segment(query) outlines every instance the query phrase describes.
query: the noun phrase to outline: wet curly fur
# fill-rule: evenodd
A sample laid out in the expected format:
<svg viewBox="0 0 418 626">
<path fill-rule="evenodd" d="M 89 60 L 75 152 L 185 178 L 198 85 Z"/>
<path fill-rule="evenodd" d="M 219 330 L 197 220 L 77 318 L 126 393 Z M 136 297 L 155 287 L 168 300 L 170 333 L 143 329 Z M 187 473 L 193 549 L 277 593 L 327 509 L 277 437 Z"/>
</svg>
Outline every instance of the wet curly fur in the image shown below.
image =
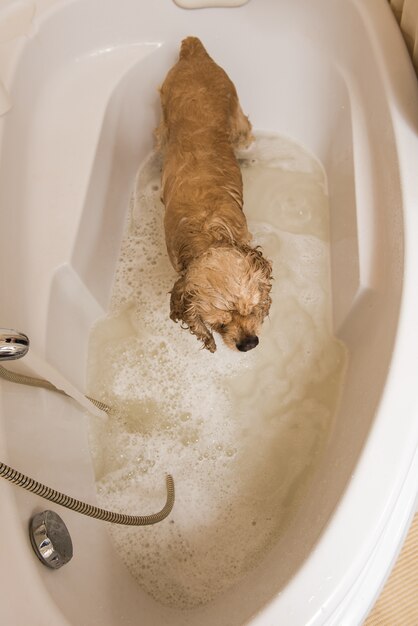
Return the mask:
<svg viewBox="0 0 418 626">
<path fill-rule="evenodd" d="M 199 39 L 189 36 L 182 43 L 178 62 L 169 72 L 161 88 L 162 119 L 156 134 L 158 143 L 163 155 L 162 198 L 165 208 L 164 224 L 167 248 L 172 265 L 180 275 L 171 292 L 171 320 L 179 321 L 203 342 L 205 348 L 212 352 L 217 349 L 212 332 L 217 331 L 230 348 L 246 351 L 257 345 L 260 327 L 270 308 L 271 263 L 264 258 L 260 250 L 250 246 L 251 237 L 243 211 L 242 177 L 233 148 L 247 147 L 253 140 L 250 122 L 241 109 L 235 88 L 225 72 L 210 58 Z"/>
</svg>

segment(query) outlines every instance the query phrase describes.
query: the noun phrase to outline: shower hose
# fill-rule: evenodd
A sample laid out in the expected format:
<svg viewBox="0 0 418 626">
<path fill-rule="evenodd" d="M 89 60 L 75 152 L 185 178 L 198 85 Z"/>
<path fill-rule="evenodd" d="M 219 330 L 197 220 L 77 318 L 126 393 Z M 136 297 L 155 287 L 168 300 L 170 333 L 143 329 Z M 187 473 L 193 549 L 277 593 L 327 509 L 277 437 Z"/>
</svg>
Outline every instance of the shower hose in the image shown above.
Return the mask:
<svg viewBox="0 0 418 626">
<path fill-rule="evenodd" d="M 50 501 L 87 516 L 116 524 L 135 526 L 140 526 L 156 524 L 166 518 L 172 510 L 175 498 L 174 483 L 172 476 L 168 474 L 166 478 L 166 488 L 167 494 L 165 506 L 158 513 L 142 516 L 130 515 L 114 512 L 99 508 L 78 500 L 53 489 L 19 472 L 0 461 L 0 476 L 16 485 Z M 43 388 L 68 396 L 66 392 L 57 388 L 48 381 L 29 376 L 17 374 L 0 365 L 0 377 L 11 382 Z M 86 396 L 95 406 L 107 413 L 111 414 L 111 407 L 104 403 L 93 398 Z"/>
</svg>

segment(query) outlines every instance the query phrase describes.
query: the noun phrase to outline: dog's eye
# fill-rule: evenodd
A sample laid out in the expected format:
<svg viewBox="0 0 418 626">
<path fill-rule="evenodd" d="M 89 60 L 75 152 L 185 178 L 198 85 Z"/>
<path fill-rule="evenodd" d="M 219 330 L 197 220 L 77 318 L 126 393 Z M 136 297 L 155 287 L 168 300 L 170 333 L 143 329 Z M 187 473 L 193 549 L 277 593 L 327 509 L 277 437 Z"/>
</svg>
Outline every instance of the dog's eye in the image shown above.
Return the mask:
<svg viewBox="0 0 418 626">
<path fill-rule="evenodd" d="M 219 327 L 222 331 L 224 329 L 226 328 L 226 324 L 222 323 L 224 324 L 220 324 Z"/>
</svg>

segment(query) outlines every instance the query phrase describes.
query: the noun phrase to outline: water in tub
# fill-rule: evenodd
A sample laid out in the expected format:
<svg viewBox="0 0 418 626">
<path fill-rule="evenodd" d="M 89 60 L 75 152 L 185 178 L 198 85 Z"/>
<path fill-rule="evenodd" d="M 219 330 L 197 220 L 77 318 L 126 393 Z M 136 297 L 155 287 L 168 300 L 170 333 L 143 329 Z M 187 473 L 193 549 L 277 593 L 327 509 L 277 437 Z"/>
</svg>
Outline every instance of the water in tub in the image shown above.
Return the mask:
<svg viewBox="0 0 418 626">
<path fill-rule="evenodd" d="M 89 365 L 89 393 L 118 408 L 108 423 L 93 422 L 90 435 L 101 507 L 133 514 L 147 514 L 160 510 L 165 500 L 165 473 L 172 473 L 176 483 L 176 503 L 169 518 L 154 526 L 136 528 L 112 525 L 110 531 L 118 552 L 141 587 L 163 604 L 185 608 L 201 605 L 233 585 L 268 552 L 290 519 L 326 443 L 344 375 L 346 356 L 344 346 L 332 335 L 330 322 L 329 219 L 325 175 L 319 163 L 301 147 L 284 138 L 261 135 L 242 160 L 245 210 L 254 241 L 273 262 L 274 276 L 271 311 L 262 328 L 259 347 L 247 353 L 233 352 L 218 337 L 216 354 L 201 349 L 196 338 L 169 319 L 169 293 L 176 277 L 167 257 L 163 231 L 163 207 L 160 201 L 160 164 L 158 156 L 152 154 L 139 172 L 119 261 L 109 316 L 98 324 L 92 332 Z"/>
</svg>

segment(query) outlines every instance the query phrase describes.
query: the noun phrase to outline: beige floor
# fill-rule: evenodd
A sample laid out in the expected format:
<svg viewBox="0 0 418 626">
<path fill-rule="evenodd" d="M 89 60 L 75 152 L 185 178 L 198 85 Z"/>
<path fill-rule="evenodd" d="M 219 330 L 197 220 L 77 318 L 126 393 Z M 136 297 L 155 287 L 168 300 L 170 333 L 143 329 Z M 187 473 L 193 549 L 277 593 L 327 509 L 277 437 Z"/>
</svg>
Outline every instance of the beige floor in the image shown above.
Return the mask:
<svg viewBox="0 0 418 626">
<path fill-rule="evenodd" d="M 391 574 L 379 598 L 363 626 L 418 626 L 418 514 L 416 514 L 403 548 Z"/>
</svg>

